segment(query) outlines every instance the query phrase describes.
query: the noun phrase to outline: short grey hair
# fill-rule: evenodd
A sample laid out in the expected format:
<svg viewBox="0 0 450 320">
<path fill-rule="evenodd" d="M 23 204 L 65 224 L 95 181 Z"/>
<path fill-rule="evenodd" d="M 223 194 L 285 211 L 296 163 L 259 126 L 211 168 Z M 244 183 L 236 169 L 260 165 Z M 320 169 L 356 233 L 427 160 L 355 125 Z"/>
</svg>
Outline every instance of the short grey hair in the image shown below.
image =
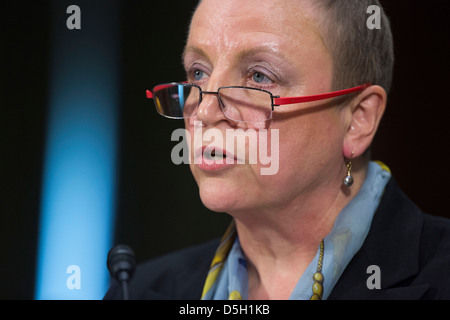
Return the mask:
<svg viewBox="0 0 450 320">
<path fill-rule="evenodd" d="M 333 89 L 338 90 L 352 87 L 367 83 L 379 85 L 389 94 L 392 85 L 394 62 L 394 44 L 389 19 L 378 0 L 310 0 L 323 14 L 320 20 L 325 44 L 330 51 L 333 61 Z M 376 4 L 380 10 L 380 29 L 370 29 L 366 22 L 372 14 L 368 7 Z"/>
<path fill-rule="evenodd" d="M 333 90 L 340 90 L 368 83 L 382 86 L 388 94 L 392 84 L 394 61 L 394 50 L 393 39 L 389 19 L 378 0 L 308 0 L 323 13 L 319 18 L 321 31 L 325 44 L 330 52 L 333 62 L 333 78 L 332 82 Z M 381 29 L 369 29 L 366 22 L 370 15 L 366 10 L 374 4 L 380 8 Z M 197 9 L 202 1 L 198 0 Z"/>
</svg>

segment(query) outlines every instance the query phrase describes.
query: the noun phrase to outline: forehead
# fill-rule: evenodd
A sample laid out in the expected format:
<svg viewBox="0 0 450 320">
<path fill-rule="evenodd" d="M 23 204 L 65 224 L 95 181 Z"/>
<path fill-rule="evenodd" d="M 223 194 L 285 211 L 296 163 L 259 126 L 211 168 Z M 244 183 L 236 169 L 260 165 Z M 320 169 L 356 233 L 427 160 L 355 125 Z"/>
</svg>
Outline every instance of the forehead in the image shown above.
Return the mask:
<svg viewBox="0 0 450 320">
<path fill-rule="evenodd" d="M 192 20 L 187 44 L 187 48 L 213 49 L 220 52 L 225 52 L 231 50 L 250 50 L 254 47 L 266 47 L 274 51 L 281 51 L 286 54 L 298 52 L 298 49 L 307 47 L 311 50 L 322 50 L 326 49 L 317 21 L 317 10 L 306 0 L 272 0 L 268 1 L 254 0 L 203 0 L 197 9 Z"/>
</svg>

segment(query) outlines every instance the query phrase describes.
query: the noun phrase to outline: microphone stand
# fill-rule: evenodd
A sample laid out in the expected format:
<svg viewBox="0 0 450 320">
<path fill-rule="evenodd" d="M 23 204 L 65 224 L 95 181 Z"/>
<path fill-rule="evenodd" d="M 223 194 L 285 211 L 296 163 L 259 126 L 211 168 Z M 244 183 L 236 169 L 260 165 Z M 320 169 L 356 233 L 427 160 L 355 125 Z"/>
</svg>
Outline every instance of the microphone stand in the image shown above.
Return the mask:
<svg viewBox="0 0 450 320">
<path fill-rule="evenodd" d="M 107 266 L 109 271 L 111 275 L 120 285 L 122 289 L 123 300 L 129 300 L 129 282 L 134 274 L 136 263 L 134 254 L 132 250 L 128 246 L 124 245 L 117 245 L 109 251 L 107 259 Z"/>
</svg>

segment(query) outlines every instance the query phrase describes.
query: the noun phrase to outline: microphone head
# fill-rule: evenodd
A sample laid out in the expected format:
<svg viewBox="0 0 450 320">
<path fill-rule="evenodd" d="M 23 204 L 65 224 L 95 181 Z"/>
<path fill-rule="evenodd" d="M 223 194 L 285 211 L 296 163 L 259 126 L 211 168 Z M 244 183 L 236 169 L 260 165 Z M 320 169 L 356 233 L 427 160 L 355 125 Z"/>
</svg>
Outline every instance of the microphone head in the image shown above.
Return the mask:
<svg viewBox="0 0 450 320">
<path fill-rule="evenodd" d="M 136 264 L 135 257 L 134 253 L 131 248 L 126 245 L 121 244 L 114 247 L 108 252 L 107 261 L 107 267 L 110 273 L 113 278 L 119 281 L 128 281 L 133 275 L 135 270 Z"/>
</svg>

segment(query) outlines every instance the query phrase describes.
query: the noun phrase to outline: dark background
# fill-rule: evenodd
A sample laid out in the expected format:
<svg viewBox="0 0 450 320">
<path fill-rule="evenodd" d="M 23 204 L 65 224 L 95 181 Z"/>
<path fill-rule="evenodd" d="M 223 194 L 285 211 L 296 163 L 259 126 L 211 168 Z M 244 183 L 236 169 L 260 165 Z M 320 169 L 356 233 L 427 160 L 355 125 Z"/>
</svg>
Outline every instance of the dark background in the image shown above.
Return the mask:
<svg viewBox="0 0 450 320">
<path fill-rule="evenodd" d="M 187 166 L 176 166 L 171 163 L 170 152 L 176 142 L 169 141 L 173 129 L 183 126 L 180 122 L 167 120 L 157 115 L 152 102 L 145 99 L 145 90 L 161 82 L 182 80 L 184 76 L 180 58 L 190 17 L 197 1 L 121 1 L 120 5 L 121 77 L 120 125 L 118 181 L 115 243 L 128 243 L 134 250 L 139 262 L 163 253 L 221 235 L 229 219 L 225 214 L 208 212 L 200 202 L 196 185 Z M 33 299 L 42 174 L 49 92 L 48 83 L 51 42 L 51 1 L 26 2 L 16 1 L 14 5 L 0 4 L 1 41 L 0 56 L 0 238 L 2 246 L 0 258 L 0 299 Z M 383 2 L 391 20 L 395 43 L 396 62 L 394 82 L 387 109 L 373 146 L 373 158 L 381 160 L 389 166 L 401 187 L 423 210 L 435 215 L 450 217 L 448 206 L 448 182 L 450 177 L 448 163 L 450 67 L 450 28 L 448 20 L 448 0 L 420 1 L 390 0 Z M 74 0 L 66 5 L 79 4 Z M 82 11 L 89 9 L 80 5 Z M 75 32 L 89 32 L 83 29 Z"/>
</svg>

